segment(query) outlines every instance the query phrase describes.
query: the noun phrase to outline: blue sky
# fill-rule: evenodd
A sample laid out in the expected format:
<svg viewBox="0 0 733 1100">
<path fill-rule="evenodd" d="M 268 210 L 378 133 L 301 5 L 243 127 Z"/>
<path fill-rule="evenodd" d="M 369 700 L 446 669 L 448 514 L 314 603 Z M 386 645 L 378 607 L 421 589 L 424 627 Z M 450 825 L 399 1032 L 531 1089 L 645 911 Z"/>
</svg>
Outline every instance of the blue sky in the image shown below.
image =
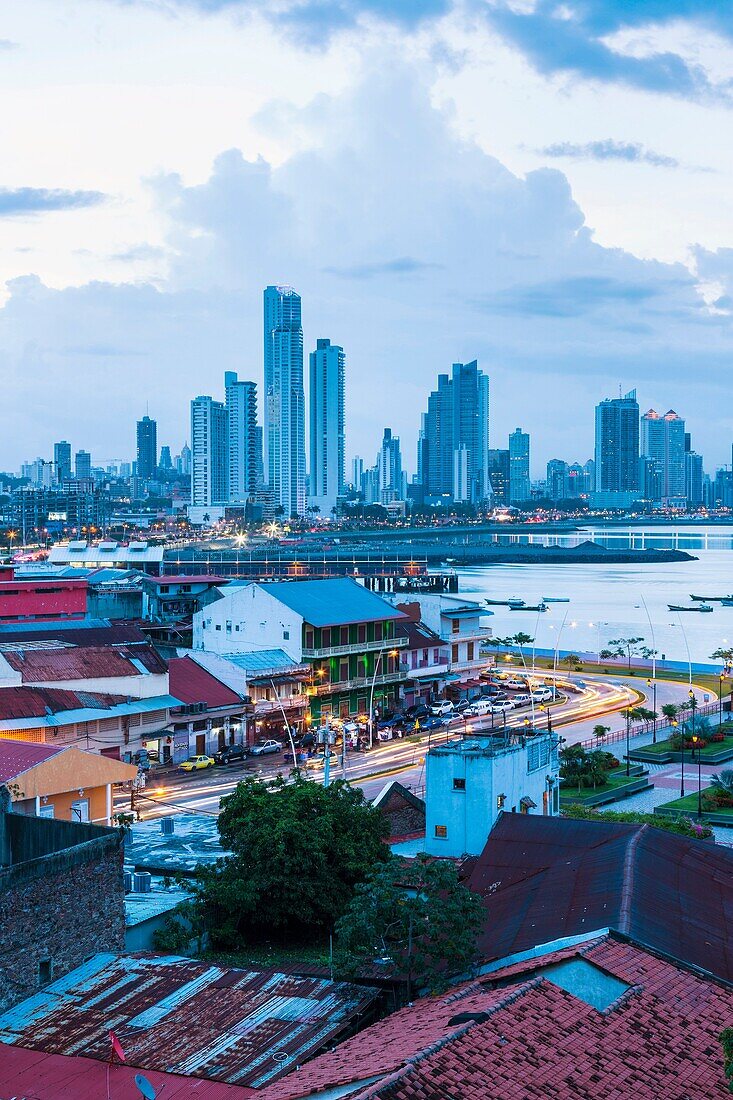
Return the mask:
<svg viewBox="0 0 733 1100">
<path fill-rule="evenodd" d="M 570 4 L 539 0 L 84 0 L 28 0 L 22 5 L 0 4 L 0 85 L 6 107 L 0 128 L 6 154 L 0 179 L 0 362 L 5 398 L 0 409 L 0 470 L 49 452 L 55 438 L 68 438 L 100 462 L 132 456 L 135 420 L 146 408 L 160 420 L 159 439 L 177 451 L 187 436 L 188 401 L 198 393 L 220 394 L 225 369 L 261 382 L 261 289 L 268 282 L 290 282 L 302 293 L 306 351 L 323 335 L 347 349 L 349 454 L 373 455 L 385 424 L 402 436 L 407 468 L 414 469 L 415 439 L 428 391 L 453 362 L 477 357 L 492 381 L 492 446 L 502 446 L 517 424 L 532 432 L 535 475 L 552 456 L 584 461 L 591 453 L 594 403 L 636 385 L 642 406 L 680 412 L 711 469 L 729 460 L 733 428 L 727 382 L 733 347 L 733 140 L 733 9 L 710 0 L 581 0 Z"/>
</svg>

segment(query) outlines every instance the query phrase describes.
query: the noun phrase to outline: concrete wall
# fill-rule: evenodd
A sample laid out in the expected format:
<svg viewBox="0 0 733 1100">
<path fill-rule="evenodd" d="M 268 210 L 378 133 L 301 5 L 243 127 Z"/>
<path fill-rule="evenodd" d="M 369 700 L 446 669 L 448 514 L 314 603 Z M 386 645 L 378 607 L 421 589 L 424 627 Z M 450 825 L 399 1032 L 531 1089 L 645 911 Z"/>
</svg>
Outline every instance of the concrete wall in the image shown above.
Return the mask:
<svg viewBox="0 0 733 1100">
<path fill-rule="evenodd" d="M 302 618 L 281 602 L 255 584 L 226 588 L 223 598 L 207 606 L 193 617 L 193 649 L 219 653 L 233 653 L 253 650 L 282 649 L 296 662 L 302 661 Z"/>
<path fill-rule="evenodd" d="M 98 951 L 124 951 L 125 940 L 121 839 L 118 831 L 0 813 L 14 862 L 0 868 L 0 1012 L 37 992 L 44 985 L 70 971 Z"/>
</svg>

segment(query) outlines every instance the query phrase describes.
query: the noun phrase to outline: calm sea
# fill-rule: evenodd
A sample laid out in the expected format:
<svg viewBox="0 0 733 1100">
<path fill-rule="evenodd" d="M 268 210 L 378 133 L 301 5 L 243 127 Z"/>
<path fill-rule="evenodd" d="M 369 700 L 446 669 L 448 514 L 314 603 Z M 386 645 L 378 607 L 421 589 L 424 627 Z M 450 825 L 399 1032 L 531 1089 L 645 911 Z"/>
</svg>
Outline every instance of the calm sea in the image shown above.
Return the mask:
<svg viewBox="0 0 733 1100">
<path fill-rule="evenodd" d="M 521 631 L 535 637 L 537 649 L 554 649 L 558 642 L 560 651 L 596 652 L 617 636 L 642 636 L 665 660 L 685 662 L 689 657 L 693 662 L 710 663 L 710 654 L 720 646 L 733 646 L 733 609 L 714 604 L 713 614 L 669 612 L 667 604 L 692 606 L 691 594 L 713 597 L 733 595 L 733 525 L 724 527 L 648 528 L 587 528 L 573 535 L 532 537 L 531 541 L 570 546 L 591 539 L 611 548 L 646 547 L 683 549 L 697 556 L 696 561 L 647 565 L 499 565 L 458 569 L 461 595 L 477 599 L 518 597 L 533 605 L 545 597 L 569 597 L 571 603 L 550 605 L 548 613 L 514 612 L 495 606 L 489 623 L 496 635 L 503 636 Z"/>
</svg>

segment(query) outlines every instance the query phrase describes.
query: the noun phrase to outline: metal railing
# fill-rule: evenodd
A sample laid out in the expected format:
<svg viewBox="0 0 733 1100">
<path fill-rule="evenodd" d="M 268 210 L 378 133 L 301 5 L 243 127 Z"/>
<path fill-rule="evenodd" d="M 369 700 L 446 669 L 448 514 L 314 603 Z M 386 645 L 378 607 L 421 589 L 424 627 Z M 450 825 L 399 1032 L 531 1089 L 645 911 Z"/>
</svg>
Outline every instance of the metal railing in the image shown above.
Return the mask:
<svg viewBox="0 0 733 1100">
<path fill-rule="evenodd" d="M 408 644 L 408 640 L 405 636 L 396 638 L 376 640 L 364 642 L 360 641 L 349 644 L 336 646 L 303 648 L 302 655 L 304 659 L 325 658 L 379 650 L 388 651 L 392 649 L 403 648 Z"/>
<path fill-rule="evenodd" d="M 322 682 L 315 685 L 314 689 L 316 695 L 332 694 L 336 692 L 355 690 L 361 688 L 371 688 L 373 682 L 377 686 L 403 681 L 405 674 L 404 669 L 393 672 L 386 672 L 377 676 L 359 677 L 341 681 Z"/>
<path fill-rule="evenodd" d="M 692 723 L 692 710 L 687 708 L 678 712 L 677 727 L 672 726 L 668 718 L 663 718 L 648 722 L 633 722 L 629 724 L 628 736 L 630 740 L 646 734 L 653 738 L 655 733 L 658 740 L 664 740 L 684 725 Z M 602 737 L 595 737 L 578 742 L 585 749 L 601 749 L 606 745 L 625 741 L 627 737 L 627 732 L 625 724 L 621 729 L 606 734 Z M 694 713 L 696 719 L 699 717 L 718 716 L 720 712 L 719 701 L 695 707 Z M 724 707 L 724 722 L 726 712 Z"/>
</svg>

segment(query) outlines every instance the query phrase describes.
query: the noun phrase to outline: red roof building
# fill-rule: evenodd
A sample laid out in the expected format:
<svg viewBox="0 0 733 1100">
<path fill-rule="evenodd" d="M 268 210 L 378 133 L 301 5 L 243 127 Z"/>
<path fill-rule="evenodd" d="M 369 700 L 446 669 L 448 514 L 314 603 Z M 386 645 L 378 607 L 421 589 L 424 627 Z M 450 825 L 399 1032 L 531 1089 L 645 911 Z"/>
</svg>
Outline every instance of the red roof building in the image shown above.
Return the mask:
<svg viewBox="0 0 733 1100">
<path fill-rule="evenodd" d="M 169 680 L 171 694 L 187 705 L 205 702 L 208 709 L 241 705 L 242 697 L 237 693 L 219 680 L 190 657 L 173 658 L 169 662 Z"/>
<path fill-rule="evenodd" d="M 728 1094 L 718 1033 L 733 1015 L 733 991 L 730 985 L 692 971 L 639 946 L 606 936 L 577 947 L 571 947 L 498 969 L 482 979 L 461 985 L 443 997 L 424 999 L 383 1020 L 258 1093 L 260 1100 L 298 1100 L 310 1096 L 348 1097 L 352 1100 L 610 1100 L 721 1100 Z"/>
<path fill-rule="evenodd" d="M 12 567 L 0 570 L 0 624 L 34 621 L 73 620 L 83 619 L 87 611 L 87 581 L 79 578 L 68 579 L 50 576 L 22 579 L 15 576 Z"/>
</svg>

